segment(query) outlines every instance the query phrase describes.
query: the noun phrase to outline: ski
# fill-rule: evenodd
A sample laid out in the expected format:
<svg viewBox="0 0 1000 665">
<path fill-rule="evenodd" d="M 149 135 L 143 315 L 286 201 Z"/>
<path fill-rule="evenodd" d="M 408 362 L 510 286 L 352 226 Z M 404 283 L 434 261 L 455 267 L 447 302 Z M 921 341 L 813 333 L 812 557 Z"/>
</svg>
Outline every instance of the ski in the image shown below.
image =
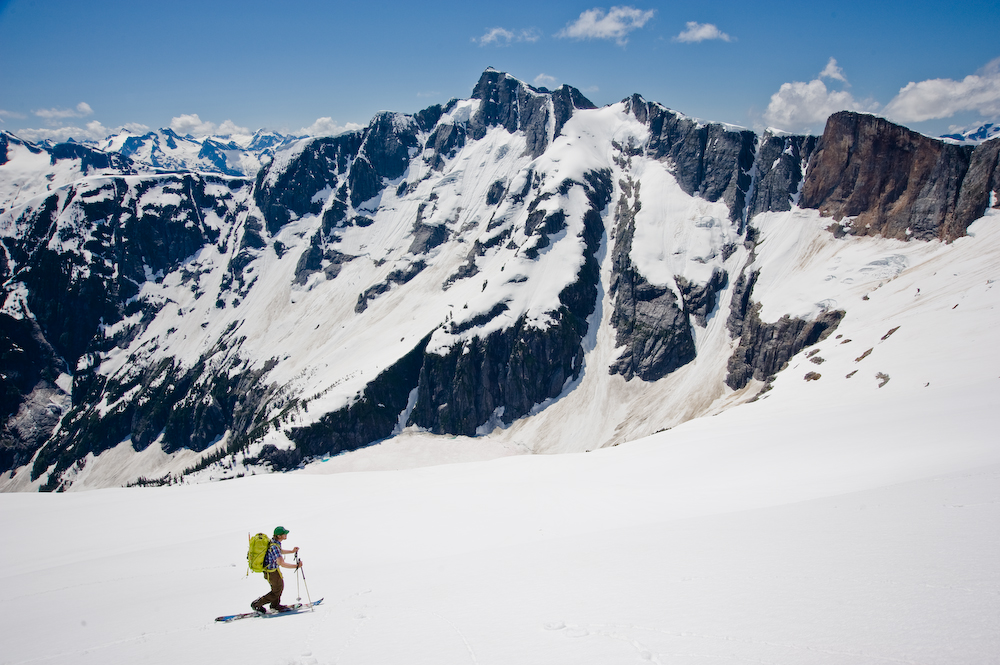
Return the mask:
<svg viewBox="0 0 1000 665">
<path fill-rule="evenodd" d="M 310 603 L 296 603 L 288 606 L 289 610 L 282 612 L 266 611 L 268 612 L 250 612 L 220 616 L 214 620 L 218 622 L 229 622 L 242 619 L 255 617 L 268 618 L 300 613 L 322 603 L 323 597 L 318 600 Z"/>
</svg>

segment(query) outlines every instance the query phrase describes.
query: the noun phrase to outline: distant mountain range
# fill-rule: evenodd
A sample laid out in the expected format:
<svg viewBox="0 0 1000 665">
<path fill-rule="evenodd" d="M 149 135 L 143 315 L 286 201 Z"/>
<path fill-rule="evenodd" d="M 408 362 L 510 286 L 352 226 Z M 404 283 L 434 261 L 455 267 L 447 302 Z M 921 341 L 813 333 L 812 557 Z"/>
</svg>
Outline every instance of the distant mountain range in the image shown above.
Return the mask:
<svg viewBox="0 0 1000 665">
<path fill-rule="evenodd" d="M 180 136 L 168 128 L 141 135 L 136 135 L 124 132 L 112 136 L 92 146 L 106 152 L 116 152 L 143 166 L 162 170 L 211 172 L 234 176 L 255 176 L 262 166 L 272 160 L 276 151 L 288 146 L 303 137 L 292 137 L 262 130 L 247 136 L 212 136 L 197 138 L 190 136 Z"/>
<path fill-rule="evenodd" d="M 365 128 L 332 137 L 294 138 L 261 132 L 246 140 L 180 137 L 169 130 L 113 137 L 100 145 L 34 145 L 0 133 L 0 283 L 0 389 L 3 394 L 0 490 L 50 490 L 138 483 L 159 484 L 294 468 L 308 461 L 366 446 L 415 427 L 438 435 L 503 438 L 534 452 L 582 451 L 620 443 L 754 399 L 796 357 L 832 334 L 861 299 L 857 289 L 874 289 L 907 268 L 906 247 L 954 242 L 998 200 L 1000 140 L 965 145 L 929 138 L 874 116 L 845 112 L 832 115 L 821 137 L 765 133 L 695 120 L 636 95 L 600 109 L 570 85 L 545 91 L 490 68 L 467 98 L 408 114 L 381 112 Z M 806 258 L 839 242 L 873 255 L 848 274 Z"/>
<path fill-rule="evenodd" d="M 955 133 L 944 135 L 940 138 L 957 141 L 970 144 L 978 144 L 1000 137 L 1000 126 L 991 123 L 987 123 L 977 128 L 963 132 Z"/>
</svg>

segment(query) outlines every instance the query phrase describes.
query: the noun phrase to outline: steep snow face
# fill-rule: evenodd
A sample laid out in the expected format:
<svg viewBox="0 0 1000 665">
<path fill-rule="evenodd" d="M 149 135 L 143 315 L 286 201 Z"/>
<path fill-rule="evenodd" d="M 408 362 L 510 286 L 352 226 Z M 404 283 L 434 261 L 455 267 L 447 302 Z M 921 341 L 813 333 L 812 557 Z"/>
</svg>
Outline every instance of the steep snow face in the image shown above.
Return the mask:
<svg viewBox="0 0 1000 665">
<path fill-rule="evenodd" d="M 815 139 L 766 135 L 693 121 L 637 96 L 598 110 L 571 88 L 548 93 L 488 71 L 470 99 L 408 115 L 381 112 L 365 130 L 288 144 L 251 180 L 201 174 L 87 178 L 0 215 L 7 266 L 3 311 L 20 335 L 50 341 L 50 366 L 18 369 L 16 389 L 24 397 L 19 423 L 39 413 L 42 396 L 65 390 L 72 373 L 73 406 L 57 425 L 4 462 L 17 472 L 1 481 L 6 489 L 79 489 L 136 482 L 184 482 L 288 469 L 385 441 L 445 435 L 465 437 L 476 459 L 521 452 L 576 452 L 612 446 L 740 405 L 769 385 L 774 400 L 786 365 L 800 368 L 804 358 L 864 312 L 867 330 L 891 328 L 869 304 L 878 290 L 938 263 L 988 255 L 990 231 L 947 244 L 834 234 L 829 219 L 795 205 Z M 874 389 L 864 382 L 832 378 L 818 366 L 806 384 L 836 384 L 849 391 Z M 73 311 L 50 305 L 57 292 L 74 294 L 81 306 Z M 838 345 L 838 363 L 852 351 Z"/>
</svg>

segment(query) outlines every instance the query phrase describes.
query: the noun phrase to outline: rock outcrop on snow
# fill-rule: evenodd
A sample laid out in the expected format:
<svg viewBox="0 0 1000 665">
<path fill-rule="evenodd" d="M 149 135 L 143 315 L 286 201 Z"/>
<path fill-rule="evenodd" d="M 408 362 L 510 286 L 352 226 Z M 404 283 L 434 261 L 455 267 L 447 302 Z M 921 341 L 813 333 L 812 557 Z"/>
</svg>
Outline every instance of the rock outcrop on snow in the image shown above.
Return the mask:
<svg viewBox="0 0 1000 665">
<path fill-rule="evenodd" d="M 22 486 L 64 490 L 112 448 L 196 453 L 193 467 L 147 469 L 144 482 L 169 482 L 207 466 L 288 469 L 320 456 L 358 449 L 412 426 L 441 435 L 481 436 L 538 417 L 596 372 L 634 391 L 668 384 L 677 371 L 703 366 L 707 393 L 723 395 L 770 381 L 796 354 L 830 334 L 846 314 L 834 304 L 765 320 L 754 288 L 763 269 L 756 222 L 764 216 L 812 208 L 832 218 L 831 235 L 881 236 L 919 242 L 960 238 L 1000 192 L 1000 140 L 967 147 L 930 139 L 875 117 L 848 112 L 832 116 L 822 137 L 764 133 L 694 120 L 636 95 L 600 110 L 569 85 L 549 92 L 492 69 L 485 71 L 469 97 L 409 114 L 382 112 L 361 130 L 282 144 L 252 178 L 201 172 L 164 173 L 122 155 L 72 143 L 40 147 L 0 133 L 1 387 L 0 470 L 16 473 Z M 615 440 L 603 430 L 574 449 L 592 449 Z M 674 422 L 667 410 L 649 424 Z M 725 336 L 706 357 L 707 340 Z"/>
</svg>

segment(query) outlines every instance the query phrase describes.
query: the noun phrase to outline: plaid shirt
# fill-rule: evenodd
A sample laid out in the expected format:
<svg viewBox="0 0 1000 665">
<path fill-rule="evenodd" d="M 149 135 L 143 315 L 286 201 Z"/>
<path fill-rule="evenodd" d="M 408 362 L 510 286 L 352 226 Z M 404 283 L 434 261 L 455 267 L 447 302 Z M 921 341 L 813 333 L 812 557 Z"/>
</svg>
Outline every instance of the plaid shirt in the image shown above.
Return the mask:
<svg viewBox="0 0 1000 665">
<path fill-rule="evenodd" d="M 265 571 L 271 571 L 279 569 L 279 562 L 281 559 L 281 547 L 280 542 L 276 538 L 272 538 L 264 559 L 263 567 Z"/>
</svg>

